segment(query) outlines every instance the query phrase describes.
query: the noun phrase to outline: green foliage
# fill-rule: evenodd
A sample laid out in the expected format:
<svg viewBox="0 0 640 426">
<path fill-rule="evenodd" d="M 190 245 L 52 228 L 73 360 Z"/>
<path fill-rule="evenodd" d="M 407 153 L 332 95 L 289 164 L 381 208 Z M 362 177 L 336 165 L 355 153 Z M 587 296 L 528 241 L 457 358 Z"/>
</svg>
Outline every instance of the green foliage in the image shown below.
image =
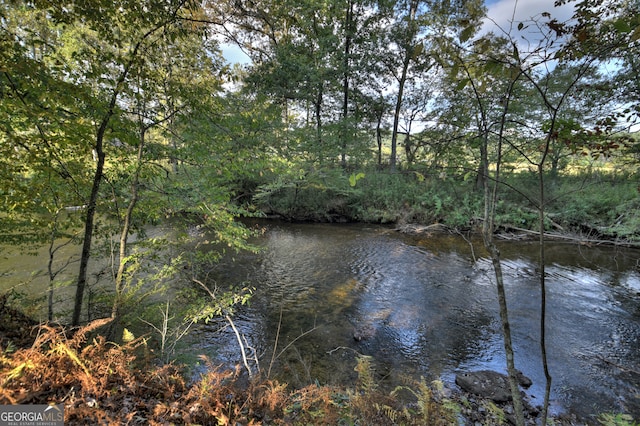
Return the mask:
<svg viewBox="0 0 640 426">
<path fill-rule="evenodd" d="M 432 382 L 430 386 L 422 376 L 419 381 L 409 380 L 409 384 L 397 387 L 391 394 L 396 395 L 402 392 L 407 392 L 413 396 L 416 400 L 417 410 L 405 408 L 405 415 L 414 422 L 432 425 L 441 425 L 443 426 L 457 423 L 457 415 L 460 409 L 456 403 L 444 396 L 444 384 L 439 380 Z"/>
<path fill-rule="evenodd" d="M 377 384 L 373 376 L 373 370 L 372 363 L 373 359 L 371 356 L 359 355 L 356 359 L 356 366 L 354 370 L 357 372 L 358 376 L 357 389 L 356 388 L 358 394 L 368 396 L 377 390 Z"/>
<path fill-rule="evenodd" d="M 494 164 L 501 162 L 496 224 L 536 229 L 540 206 L 546 208 L 546 229 L 558 228 L 633 241 L 640 240 L 640 203 L 637 190 L 638 136 L 615 135 L 638 118 L 637 56 L 639 35 L 637 6 L 626 1 L 614 15 L 589 11 L 585 1 L 576 5 L 576 22 L 559 25 L 554 19 L 516 23 L 518 34 L 534 26 L 549 30 L 548 45 L 515 46 L 515 35 L 472 37 L 484 9 L 481 1 L 465 1 L 463 6 L 434 2 L 417 7 L 402 3 L 292 1 L 210 2 L 204 10 L 194 1 L 102 1 L 1 2 L 0 15 L 0 240 L 29 250 L 51 241 L 77 241 L 84 220 L 99 244 L 90 255 L 113 259 L 113 269 L 123 265 L 123 288 L 115 287 L 119 301 L 133 323 L 142 301 L 164 291 L 182 273 L 203 279 L 225 252 L 255 249 L 248 242 L 253 233 L 236 220 L 240 216 L 269 213 L 293 220 L 439 223 L 465 229 L 482 216 L 484 206 L 477 171 L 482 160 L 490 162 L 489 181 L 497 174 Z M 408 134 L 396 174 L 373 168 L 372 148 L 389 149 L 378 137 L 388 131 L 390 117 L 396 123 L 420 119 L 428 128 Z M 232 75 L 224 64 L 210 26 L 199 23 L 224 16 L 243 24 L 228 29 L 255 61 Z M 196 294 L 188 321 L 206 321 L 229 313 L 250 299 L 247 289 L 230 289 L 206 301 Z M 192 233 L 182 232 L 180 243 L 190 242 L 184 250 L 144 233 L 149 225 L 184 217 Z M 387 399 L 366 407 L 367 415 L 382 415 L 398 421 L 408 414 Z M 360 392 L 371 395 L 377 393 L 368 361 L 359 359 Z M 545 160 L 545 200 L 538 200 L 536 163 Z M 99 171 L 92 151 L 101 145 L 106 156 L 105 169 Z M 418 95 L 385 94 L 398 81 Z M 626 171 L 623 176 L 593 173 L 599 166 Z M 538 63 L 554 56 L 559 62 L 546 74 Z M 96 211 L 85 209 L 93 189 L 99 190 Z M 412 395 L 426 402 L 427 386 L 421 381 Z M 616 71 L 604 76 L 597 71 L 614 60 Z M 124 232 L 122 256 L 117 248 L 119 233 Z M 168 310 L 157 320 L 168 324 Z M 99 218 L 91 227 L 89 213 Z M 203 237 L 193 244 L 193 233 Z"/>
<path fill-rule="evenodd" d="M 550 205 L 550 211 L 554 216 L 554 220 L 570 228 L 578 230 L 584 229 L 588 232 L 596 232 L 606 236 L 612 236 L 637 241 L 640 230 L 637 209 L 639 201 L 637 186 L 632 179 L 625 175 L 620 176 L 603 174 L 595 175 L 588 179 L 576 177 L 575 178 L 565 177 L 554 191 L 557 198 Z"/>
<path fill-rule="evenodd" d="M 347 203 L 349 195 L 355 190 L 349 186 L 349 180 L 338 169 L 323 169 L 319 170 L 299 168 L 291 170 L 287 174 L 278 176 L 273 182 L 260 186 L 253 199 L 262 210 L 269 214 L 275 214 L 292 220 L 333 221 L 348 216 Z"/>
<path fill-rule="evenodd" d="M 0 217 L 4 240 L 16 244 L 39 244 L 48 239 L 70 238 L 84 219 L 91 226 L 97 211 L 102 222 L 88 228 L 98 230 L 97 236 L 111 240 L 112 234 L 137 232 L 140 240 L 145 224 L 156 222 L 164 215 L 168 200 L 157 191 L 163 177 L 168 177 L 166 163 L 176 156 L 171 141 L 176 134 L 173 125 L 197 106 L 195 99 L 209 99 L 219 86 L 220 76 L 214 74 L 216 54 L 211 43 L 202 43 L 204 27 L 175 25 L 178 19 L 187 17 L 198 9 L 189 2 L 171 2 L 161 5 L 154 2 L 124 2 L 117 8 L 110 5 L 35 2 L 29 5 L 11 2 L 2 4 L 2 45 L 0 84 L 0 171 L 0 192 L 4 213 Z M 115 261 L 128 267 L 126 279 L 130 287 L 137 286 L 133 277 L 140 256 L 132 256 L 124 246 L 124 253 Z M 58 214 L 68 208 L 83 210 L 85 205 L 90 205 L 83 216 Z M 106 155 L 104 171 L 95 161 Z M 88 196 L 89 192 L 99 200 L 94 207 Z M 86 250 L 81 261 L 86 264 Z"/>
<path fill-rule="evenodd" d="M 369 172 L 366 178 L 359 183 L 356 190 L 351 193 L 349 197 L 350 215 L 358 220 L 369 222 L 433 223 L 438 222 L 454 227 L 465 227 L 469 225 L 471 219 L 480 213 L 480 197 L 474 193 L 466 182 L 438 175 L 437 177 L 416 172 L 391 174 L 384 172 Z"/>
<path fill-rule="evenodd" d="M 199 303 L 192 306 L 187 314 L 187 318 L 191 318 L 195 322 L 203 322 L 207 323 L 215 319 L 226 316 L 232 316 L 238 307 L 248 304 L 253 293 L 253 289 L 247 287 L 240 289 L 231 288 L 225 291 L 219 291 L 216 289 L 210 290 L 209 297 L 201 298 Z"/>
<path fill-rule="evenodd" d="M 301 168 L 298 175 L 290 175 L 291 181 L 280 176 L 270 183 L 262 186 L 254 199 L 259 207 L 268 213 L 274 213 L 290 219 L 332 221 L 337 215 L 348 220 L 383 223 L 440 223 L 458 229 L 470 228 L 483 214 L 483 195 L 476 190 L 471 179 L 430 173 L 391 173 L 367 170 L 366 176 L 353 187 L 347 181 L 358 174 L 342 175 L 338 171 L 307 175 Z M 546 179 L 546 206 L 545 229 L 552 232 L 561 229 L 581 232 L 587 227 L 605 237 L 616 237 L 632 241 L 637 241 L 640 228 L 639 198 L 634 177 L 626 174 L 602 174 L 562 175 Z M 537 194 L 539 182 L 536 176 L 527 171 L 504 174 L 495 218 L 497 225 L 535 230 L 538 225 Z"/>
<path fill-rule="evenodd" d="M 418 380 L 407 378 L 407 384 L 396 388 L 388 395 L 381 392 L 374 377 L 373 358 L 369 356 L 359 355 L 356 359 L 356 365 L 355 370 L 358 374 L 358 378 L 355 393 L 351 398 L 350 402 L 353 418 L 371 424 L 384 424 L 431 425 L 448 426 L 457 422 L 457 415 L 460 411 L 458 405 L 444 396 L 444 385 L 439 381 L 428 384 L 423 377 Z"/>
<path fill-rule="evenodd" d="M 598 418 L 599 423 L 605 426 L 636 426 L 639 424 L 636 423 L 631 415 L 620 413 L 615 414 L 611 413 L 602 413 Z"/>
<path fill-rule="evenodd" d="M 351 187 L 355 187 L 358 181 L 363 178 L 365 177 L 365 173 L 359 172 L 361 173 L 352 173 L 349 177 L 349 183 Z"/>
</svg>

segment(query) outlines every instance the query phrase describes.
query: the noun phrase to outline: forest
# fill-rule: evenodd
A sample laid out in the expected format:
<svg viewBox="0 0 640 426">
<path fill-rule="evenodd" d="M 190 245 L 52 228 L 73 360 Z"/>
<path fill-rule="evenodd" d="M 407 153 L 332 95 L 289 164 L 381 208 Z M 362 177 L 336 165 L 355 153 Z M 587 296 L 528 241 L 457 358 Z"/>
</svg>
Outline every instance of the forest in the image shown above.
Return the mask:
<svg viewBox="0 0 640 426">
<path fill-rule="evenodd" d="M 250 301 L 252 289 L 210 287 L 206 276 L 225 255 L 257 250 L 250 240 L 262 230 L 246 224 L 246 218 L 273 218 L 294 222 L 363 222 L 408 227 L 427 226 L 480 236 L 494 268 L 516 424 L 528 422 L 519 400 L 497 235 L 533 238 L 540 245 L 541 347 L 545 359 L 545 241 L 553 237 L 584 245 L 603 244 L 640 248 L 640 77 L 640 3 L 626 0 L 555 0 L 555 6 L 524 19 L 491 25 L 484 0 L 1 0 L 0 5 L 0 242 L 6 260 L 15 254 L 32 255 L 33 268 L 48 283 L 35 299 L 10 286 L 1 285 L 0 404 L 65 402 L 65 421 L 143 424 L 193 423 L 215 424 L 456 424 L 451 401 L 421 382 L 412 391 L 421 409 L 402 408 L 394 397 L 375 391 L 364 357 L 356 367 L 361 380 L 353 394 L 314 385 L 295 391 L 248 368 L 251 355 L 234 324 L 234 313 Z M 180 373 L 172 352 L 192 327 L 216 319 L 226 321 L 237 334 L 243 366 L 236 373 L 213 370 L 194 386 Z M 625 413 L 600 416 L 601 424 L 636 424 Z M 234 64 L 224 58 L 229 49 L 242 52 L 246 60 Z M 89 397 L 105 401 L 99 411 L 82 402 Z M 170 237 L 152 232 L 158 225 L 172 228 Z M 195 243 L 192 235 L 205 232 L 208 237 Z M 235 391 L 241 376 L 250 384 Z M 545 400 L 541 423 L 548 421 Z M 0 270 L 0 282 L 11 273 Z"/>
</svg>

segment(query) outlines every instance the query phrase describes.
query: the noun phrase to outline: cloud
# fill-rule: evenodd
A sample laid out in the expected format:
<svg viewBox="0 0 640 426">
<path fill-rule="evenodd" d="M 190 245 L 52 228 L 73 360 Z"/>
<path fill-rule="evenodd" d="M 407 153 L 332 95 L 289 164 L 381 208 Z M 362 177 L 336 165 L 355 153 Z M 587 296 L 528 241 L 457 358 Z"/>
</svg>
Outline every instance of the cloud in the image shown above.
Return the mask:
<svg viewBox="0 0 640 426">
<path fill-rule="evenodd" d="M 526 36 L 528 34 L 518 34 L 517 27 L 519 22 L 525 22 L 535 20 L 546 22 L 548 18 L 542 18 L 542 13 L 547 12 L 555 19 L 561 22 L 567 21 L 572 17 L 573 11 L 573 4 L 571 3 L 558 7 L 554 7 L 554 0 L 495 0 L 487 2 L 488 11 L 487 16 L 483 24 L 481 33 L 485 33 L 491 31 L 498 35 L 508 33 L 515 37 Z M 540 34 L 537 31 L 530 29 L 528 31 L 533 39 L 537 38 L 535 33 Z"/>
</svg>

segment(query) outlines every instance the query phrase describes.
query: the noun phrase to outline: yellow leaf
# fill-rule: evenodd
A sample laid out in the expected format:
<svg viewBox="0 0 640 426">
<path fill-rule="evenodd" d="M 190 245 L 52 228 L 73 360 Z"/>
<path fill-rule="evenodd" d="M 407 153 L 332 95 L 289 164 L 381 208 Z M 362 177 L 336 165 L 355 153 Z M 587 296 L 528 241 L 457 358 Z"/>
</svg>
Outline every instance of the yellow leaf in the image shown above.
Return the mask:
<svg viewBox="0 0 640 426">
<path fill-rule="evenodd" d="M 84 364 L 79 358 L 73 349 L 63 343 L 57 343 L 51 350 L 56 353 L 65 354 L 74 362 L 81 367 L 87 376 L 90 376 L 90 373 L 88 369 Z"/>
<path fill-rule="evenodd" d="M 32 369 L 34 368 L 34 364 L 29 360 L 22 363 L 9 372 L 9 373 L 6 378 L 4 384 L 6 384 L 10 381 L 12 380 L 20 377 L 25 369 Z"/>
<path fill-rule="evenodd" d="M 128 343 L 136 339 L 133 333 L 131 332 L 126 328 L 124 328 L 122 338 L 123 342 Z"/>
</svg>

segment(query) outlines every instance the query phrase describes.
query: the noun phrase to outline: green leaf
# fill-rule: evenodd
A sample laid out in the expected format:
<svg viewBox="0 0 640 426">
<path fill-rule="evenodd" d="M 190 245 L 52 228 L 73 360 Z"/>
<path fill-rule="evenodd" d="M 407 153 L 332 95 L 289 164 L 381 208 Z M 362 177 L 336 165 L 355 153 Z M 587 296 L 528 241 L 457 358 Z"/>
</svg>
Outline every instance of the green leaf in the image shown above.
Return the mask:
<svg viewBox="0 0 640 426">
<path fill-rule="evenodd" d="M 357 183 L 357 181 L 365 177 L 365 174 L 361 172 L 356 174 L 355 173 L 351 174 L 349 178 L 349 182 L 351 187 L 355 187 Z"/>
<path fill-rule="evenodd" d="M 413 58 L 416 58 L 424 52 L 424 44 L 422 43 L 418 43 L 418 44 L 414 46 L 413 53 Z"/>
<path fill-rule="evenodd" d="M 469 26 L 462 31 L 459 38 L 460 42 L 464 43 L 465 42 L 469 40 L 475 32 L 475 26 Z"/>
<path fill-rule="evenodd" d="M 615 22 L 614 23 L 614 27 L 618 32 L 623 33 L 627 33 L 631 31 L 631 27 L 627 21 L 623 19 L 620 19 Z"/>
<path fill-rule="evenodd" d="M 462 90 L 466 87 L 470 80 L 468 79 L 461 79 L 456 86 L 456 91 L 458 91 Z"/>
</svg>

